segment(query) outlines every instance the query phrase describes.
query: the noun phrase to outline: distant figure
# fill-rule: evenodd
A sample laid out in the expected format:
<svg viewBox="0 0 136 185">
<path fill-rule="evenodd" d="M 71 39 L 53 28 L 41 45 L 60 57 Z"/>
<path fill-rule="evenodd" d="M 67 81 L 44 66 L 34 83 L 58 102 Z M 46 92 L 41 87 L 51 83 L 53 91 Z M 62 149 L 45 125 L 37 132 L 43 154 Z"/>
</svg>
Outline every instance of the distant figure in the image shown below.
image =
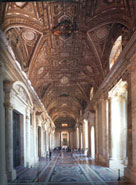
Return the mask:
<svg viewBox="0 0 136 185">
<path fill-rule="evenodd" d="M 51 150 L 49 150 L 49 160 L 51 160 L 51 154 L 52 156 Z"/>
</svg>

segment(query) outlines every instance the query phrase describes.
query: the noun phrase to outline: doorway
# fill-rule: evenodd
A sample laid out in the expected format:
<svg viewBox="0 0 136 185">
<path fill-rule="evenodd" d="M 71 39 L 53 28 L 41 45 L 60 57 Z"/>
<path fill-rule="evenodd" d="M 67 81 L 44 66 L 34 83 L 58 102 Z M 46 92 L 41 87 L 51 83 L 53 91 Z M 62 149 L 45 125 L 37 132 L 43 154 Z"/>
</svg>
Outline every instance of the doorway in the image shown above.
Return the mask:
<svg viewBox="0 0 136 185">
<path fill-rule="evenodd" d="M 20 114 L 15 111 L 13 111 L 13 161 L 14 167 L 16 167 L 20 165 L 21 165 L 21 140 L 20 125 Z"/>
<path fill-rule="evenodd" d="M 65 131 L 61 132 L 61 144 L 62 148 L 66 149 L 69 145 L 69 132 Z"/>
</svg>

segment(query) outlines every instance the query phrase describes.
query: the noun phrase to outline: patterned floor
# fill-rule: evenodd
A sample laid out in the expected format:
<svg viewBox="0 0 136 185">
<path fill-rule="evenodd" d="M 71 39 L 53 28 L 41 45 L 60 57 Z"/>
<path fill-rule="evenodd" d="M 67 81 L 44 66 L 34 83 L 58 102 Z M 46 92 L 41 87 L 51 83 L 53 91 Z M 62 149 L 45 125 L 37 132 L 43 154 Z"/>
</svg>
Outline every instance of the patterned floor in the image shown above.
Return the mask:
<svg viewBox="0 0 136 185">
<path fill-rule="evenodd" d="M 80 166 L 79 166 L 74 158 L 72 158 L 70 153 L 62 153 L 62 156 L 58 159 L 56 164 L 51 175 L 49 182 L 58 182 L 65 183 L 63 182 L 71 183 L 75 183 L 75 182 L 79 184 L 79 183 L 84 182 L 89 182 L 89 180 L 84 173 Z"/>
<path fill-rule="evenodd" d="M 54 154 L 51 161 L 47 160 L 43 160 L 39 162 L 35 168 L 29 169 L 21 169 L 19 174 L 19 169 L 18 172 L 18 179 L 8 184 L 9 185 L 130 185 L 130 183 L 126 182 L 122 180 L 118 182 L 118 177 L 116 173 L 110 169 L 106 167 L 99 166 L 98 164 L 95 164 L 93 160 L 82 155 L 76 153 L 71 155 L 71 153 L 65 152 L 60 153 L 54 153 Z M 39 169 L 38 171 L 36 170 Z M 37 171 L 38 173 L 35 172 Z"/>
</svg>

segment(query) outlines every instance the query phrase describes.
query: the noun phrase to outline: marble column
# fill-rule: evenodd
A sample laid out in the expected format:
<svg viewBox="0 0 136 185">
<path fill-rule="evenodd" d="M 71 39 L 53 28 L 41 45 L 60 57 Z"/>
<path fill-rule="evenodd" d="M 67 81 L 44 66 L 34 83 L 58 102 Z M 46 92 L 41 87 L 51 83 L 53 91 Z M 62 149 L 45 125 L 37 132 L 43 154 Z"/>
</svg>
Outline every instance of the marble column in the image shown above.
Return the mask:
<svg viewBox="0 0 136 185">
<path fill-rule="evenodd" d="M 80 123 L 79 126 L 79 149 L 81 152 L 81 132 Z"/>
<path fill-rule="evenodd" d="M 125 170 L 125 175 L 132 183 L 132 184 L 136 182 L 136 54 L 135 54 L 130 61 L 130 63 L 128 67 L 127 81 L 128 83 L 128 101 L 127 105 L 128 111 L 127 109 L 128 117 L 128 121 L 127 144 L 127 150 L 128 164 L 126 169 Z"/>
<path fill-rule="evenodd" d="M 98 106 L 98 102 L 95 106 L 96 117 L 95 122 L 95 147 L 96 145 L 95 150 L 95 160 L 98 161 L 99 159 L 99 115 Z"/>
<path fill-rule="evenodd" d="M 126 153 L 128 160 L 127 168 L 125 170 L 125 175 L 129 180 L 131 177 L 131 173 L 134 180 L 135 181 L 136 175 L 136 171 L 135 167 L 133 171 L 133 169 L 134 165 L 133 167 L 133 162 L 132 151 L 133 145 L 135 142 L 133 144 L 133 139 L 132 141 L 133 135 L 131 134 L 135 134 L 135 130 L 133 129 L 132 131 L 132 125 L 134 129 L 134 126 L 132 124 L 133 122 L 135 126 L 135 120 L 134 118 L 132 123 L 132 111 L 135 119 L 136 111 L 135 107 L 134 105 L 132 110 L 132 104 L 135 105 L 136 105 L 136 100 L 135 95 L 136 89 L 136 85 L 132 85 L 134 84 L 131 83 L 133 82 L 135 84 L 135 80 L 136 80 L 134 77 L 133 80 L 132 82 L 132 75 L 133 77 L 133 75 L 130 73 L 134 71 L 129 71 L 129 72 L 125 74 L 125 77 L 127 81 L 128 86 L 127 90 L 128 88 L 128 93 L 127 110 L 127 124 L 128 122 L 127 127 L 127 155 Z M 134 97 L 135 99 L 133 102 Z M 134 70 L 135 72 L 136 70 L 136 69 Z M 131 93 L 133 92 L 134 94 Z M 135 77 L 136 75 L 134 75 Z M 135 149 L 135 146 L 134 147 Z"/>
<path fill-rule="evenodd" d="M 5 108 L 5 113 L 6 117 L 5 118 L 6 134 L 6 169 L 9 182 L 10 181 L 15 179 L 16 177 L 16 172 L 13 166 L 14 166 L 13 161 L 13 108 L 11 104 L 11 90 L 13 83 L 14 82 L 6 81 L 4 84 L 5 100 L 5 104 L 4 102 Z"/>
<path fill-rule="evenodd" d="M 71 135 L 71 132 L 69 130 L 69 147 L 71 147 L 71 137 L 70 139 Z"/>
<path fill-rule="evenodd" d="M 55 144 L 55 138 L 54 140 L 55 136 L 54 138 L 55 131 L 53 130 L 51 133 L 51 148 L 53 151 Z"/>
<path fill-rule="evenodd" d="M 85 124 L 83 120 L 83 127 L 82 125 L 83 129 L 82 135 L 83 137 L 82 136 L 83 139 L 83 151 L 85 151 Z"/>
<path fill-rule="evenodd" d="M 106 165 L 108 165 L 108 154 L 107 156 L 108 152 L 108 137 L 107 132 L 108 128 L 107 125 L 108 127 L 107 122 L 107 107 L 108 109 L 107 104 L 107 94 L 105 95 L 103 95 L 101 99 L 101 112 L 102 118 L 101 122 L 102 126 L 102 134 L 103 132 L 102 136 L 101 140 L 102 138 L 102 153 L 101 158 L 102 162 Z"/>
<path fill-rule="evenodd" d="M 16 172 L 13 166 L 13 106 L 12 108 L 11 104 L 5 104 L 6 122 L 6 168 L 8 177 L 8 181 L 9 179 L 10 181 L 16 179 Z"/>
<path fill-rule="evenodd" d="M 81 151 L 83 148 L 83 128 L 81 124 L 80 126 L 80 145 Z"/>
<path fill-rule="evenodd" d="M 88 154 L 87 154 L 89 158 L 91 155 L 91 126 L 89 121 L 88 123 Z"/>
<path fill-rule="evenodd" d="M 6 185 L 7 180 L 6 169 L 6 162 L 5 155 L 6 157 L 5 148 L 5 113 L 3 103 L 4 105 L 4 98 L 3 85 L 3 81 L 2 66 L 0 66 L 0 185 Z"/>
<path fill-rule="evenodd" d="M 111 141 L 110 146 L 111 144 L 110 150 L 111 148 L 110 155 L 110 159 L 109 164 L 111 168 L 116 169 L 121 169 L 123 174 L 125 164 L 126 154 L 126 146 L 127 128 L 127 123 L 126 104 L 127 95 L 126 88 L 125 86 L 127 84 L 124 82 L 120 82 L 122 83 L 116 84 L 119 85 L 115 89 L 111 94 L 111 122 L 110 126 L 111 134 Z M 123 86 L 124 83 L 124 88 Z"/>
<path fill-rule="evenodd" d="M 76 148 L 79 149 L 79 125 L 77 125 L 76 128 Z"/>
<path fill-rule="evenodd" d="M 49 136 L 49 133 L 50 132 L 46 131 L 46 155 L 50 154 L 49 153 L 49 138 L 50 140 Z"/>
<path fill-rule="evenodd" d="M 26 163 L 27 167 L 30 167 L 31 166 L 30 161 L 31 161 L 30 156 L 30 111 L 31 110 L 27 109 L 26 114 L 26 154 L 27 158 Z"/>
<path fill-rule="evenodd" d="M 92 125 L 94 129 L 95 119 L 95 113 L 93 112 L 89 112 L 88 119 L 88 156 L 91 156 L 92 158 L 92 148 L 93 146 L 93 151 L 94 153 L 95 143 L 94 145 L 95 140 L 93 136 L 93 139 L 91 134 L 93 133 L 91 133 Z M 94 132 L 93 135 L 94 137 Z M 94 156 L 93 157 L 94 159 Z"/>
<path fill-rule="evenodd" d="M 34 159 L 35 163 L 38 162 L 37 148 L 37 130 L 36 117 L 36 109 L 33 114 L 33 125 L 34 139 Z"/>
<path fill-rule="evenodd" d="M 83 124 L 83 144 L 84 154 L 87 155 L 88 151 L 88 120 L 84 119 Z"/>
</svg>

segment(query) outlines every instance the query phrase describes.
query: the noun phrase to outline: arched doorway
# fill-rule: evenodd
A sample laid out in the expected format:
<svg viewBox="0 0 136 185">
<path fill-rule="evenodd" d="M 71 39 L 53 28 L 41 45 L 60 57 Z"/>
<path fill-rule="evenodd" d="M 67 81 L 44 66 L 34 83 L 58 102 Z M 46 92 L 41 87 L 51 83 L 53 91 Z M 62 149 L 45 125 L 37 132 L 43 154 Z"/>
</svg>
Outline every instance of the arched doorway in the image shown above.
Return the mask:
<svg viewBox="0 0 136 185">
<path fill-rule="evenodd" d="M 69 145 L 69 132 L 67 131 L 62 131 L 61 134 L 61 147 L 63 148 L 67 148 Z"/>
</svg>

